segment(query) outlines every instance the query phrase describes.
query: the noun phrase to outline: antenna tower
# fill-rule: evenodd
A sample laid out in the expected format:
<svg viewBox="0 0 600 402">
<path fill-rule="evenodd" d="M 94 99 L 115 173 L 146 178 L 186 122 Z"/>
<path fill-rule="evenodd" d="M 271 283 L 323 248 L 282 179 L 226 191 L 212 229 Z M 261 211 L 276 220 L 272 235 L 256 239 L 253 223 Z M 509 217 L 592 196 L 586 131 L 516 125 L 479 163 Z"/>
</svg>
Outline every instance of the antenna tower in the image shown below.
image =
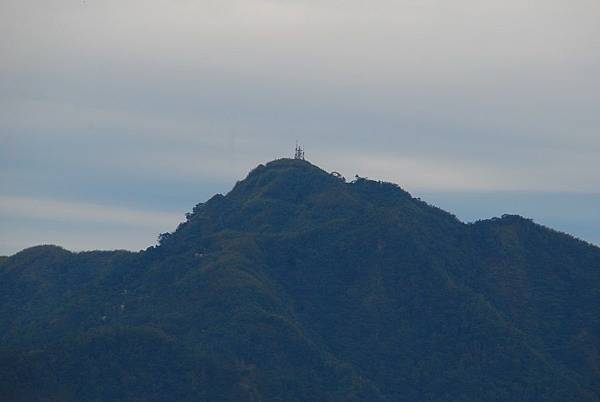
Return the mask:
<svg viewBox="0 0 600 402">
<path fill-rule="evenodd" d="M 303 147 L 301 146 L 296 142 L 295 152 L 294 159 L 303 160 L 305 160 L 304 151 Z"/>
</svg>

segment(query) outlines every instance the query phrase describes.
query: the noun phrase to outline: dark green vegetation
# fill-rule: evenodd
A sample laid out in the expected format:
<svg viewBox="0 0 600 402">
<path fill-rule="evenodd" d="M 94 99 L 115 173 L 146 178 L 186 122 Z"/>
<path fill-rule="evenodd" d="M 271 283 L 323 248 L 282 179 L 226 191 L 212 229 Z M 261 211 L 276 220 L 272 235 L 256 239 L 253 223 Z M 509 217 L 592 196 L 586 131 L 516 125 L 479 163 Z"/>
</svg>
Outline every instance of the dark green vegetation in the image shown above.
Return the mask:
<svg viewBox="0 0 600 402">
<path fill-rule="evenodd" d="M 72 253 L 51 245 L 27 249 L 0 262 L 0 398 L 13 401 L 52 400 L 117 401 L 273 400 L 504 401 L 600 401 L 600 249 L 515 215 L 464 225 L 452 215 L 416 199 L 393 184 L 358 179 L 349 184 L 302 160 L 278 160 L 255 169 L 226 196 L 218 195 L 196 208 L 174 233 L 161 235 L 160 244 L 137 254 L 123 251 Z"/>
</svg>

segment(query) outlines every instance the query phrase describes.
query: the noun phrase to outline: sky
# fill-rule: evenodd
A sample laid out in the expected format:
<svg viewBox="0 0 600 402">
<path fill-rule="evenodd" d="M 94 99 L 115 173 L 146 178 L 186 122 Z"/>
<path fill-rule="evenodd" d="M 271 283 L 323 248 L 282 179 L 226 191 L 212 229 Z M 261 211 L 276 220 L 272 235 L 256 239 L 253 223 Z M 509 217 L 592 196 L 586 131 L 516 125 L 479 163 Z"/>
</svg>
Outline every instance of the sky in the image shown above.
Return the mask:
<svg viewBox="0 0 600 402">
<path fill-rule="evenodd" d="M 469 221 L 514 212 L 600 245 L 600 5 L 597 0 L 419 0 L 339 1 L 313 0 L 1 0 L 0 9 L 0 255 L 9 255 L 35 244 L 57 244 L 72 250 L 107 249 L 143 249 L 155 243 L 158 233 L 173 230 L 193 206 L 216 193 L 226 193 L 257 164 L 292 155 L 296 139 L 305 146 L 307 159 L 327 170 L 395 182 L 412 193 Z"/>
</svg>

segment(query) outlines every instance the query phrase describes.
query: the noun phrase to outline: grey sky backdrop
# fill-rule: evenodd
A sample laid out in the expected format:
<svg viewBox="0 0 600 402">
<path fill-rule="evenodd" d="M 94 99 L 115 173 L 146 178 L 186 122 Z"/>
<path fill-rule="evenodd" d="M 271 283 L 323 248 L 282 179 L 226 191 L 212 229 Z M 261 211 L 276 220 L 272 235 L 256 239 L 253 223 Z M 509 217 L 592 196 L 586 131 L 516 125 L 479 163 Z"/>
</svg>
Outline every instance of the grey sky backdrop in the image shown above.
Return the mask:
<svg viewBox="0 0 600 402">
<path fill-rule="evenodd" d="M 256 164 L 292 154 L 296 138 L 306 146 L 307 159 L 326 169 L 396 182 L 413 194 L 469 220 L 516 212 L 600 245 L 600 2 L 596 0 L 456 0 L 336 1 L 318 0 L 1 0 L 0 9 L 0 254 L 10 254 L 34 244 L 55 243 L 74 250 L 123 248 L 140 249 L 155 243 L 157 233 L 174 229 L 186 211 L 217 192 L 226 192 Z"/>
</svg>

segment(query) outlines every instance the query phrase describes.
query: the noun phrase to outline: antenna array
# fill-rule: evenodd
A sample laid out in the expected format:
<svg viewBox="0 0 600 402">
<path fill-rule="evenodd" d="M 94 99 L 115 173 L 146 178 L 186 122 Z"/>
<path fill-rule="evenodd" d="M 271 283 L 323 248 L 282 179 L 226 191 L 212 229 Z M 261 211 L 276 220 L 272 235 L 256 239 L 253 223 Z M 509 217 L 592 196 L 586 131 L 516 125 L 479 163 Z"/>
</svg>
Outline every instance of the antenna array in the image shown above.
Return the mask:
<svg viewBox="0 0 600 402">
<path fill-rule="evenodd" d="M 304 150 L 301 146 L 296 143 L 294 159 L 303 160 L 305 160 L 304 151 Z"/>
</svg>

